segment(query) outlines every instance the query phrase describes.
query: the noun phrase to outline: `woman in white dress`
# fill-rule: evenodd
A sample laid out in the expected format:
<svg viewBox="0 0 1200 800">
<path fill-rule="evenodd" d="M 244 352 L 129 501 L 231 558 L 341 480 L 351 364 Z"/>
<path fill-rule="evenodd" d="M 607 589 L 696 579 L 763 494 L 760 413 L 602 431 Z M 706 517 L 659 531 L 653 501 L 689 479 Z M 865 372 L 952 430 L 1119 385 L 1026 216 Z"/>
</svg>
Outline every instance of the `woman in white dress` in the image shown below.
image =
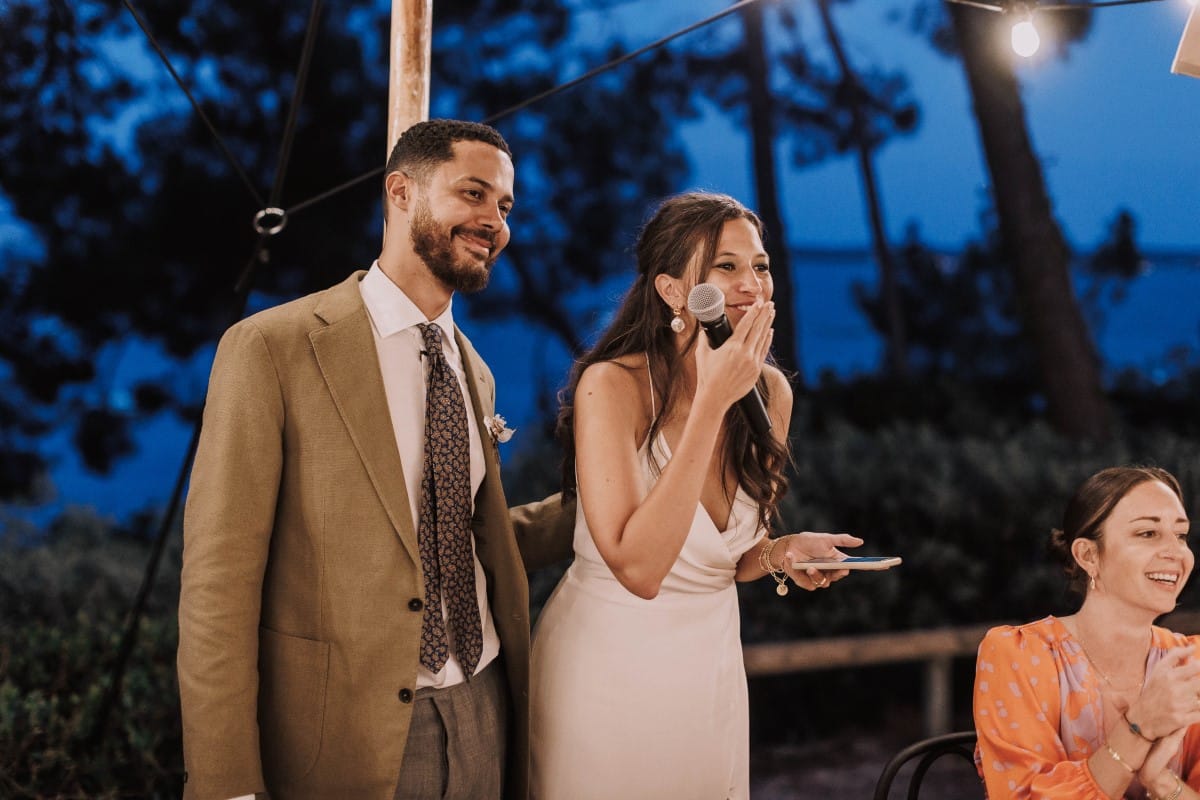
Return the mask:
<svg viewBox="0 0 1200 800">
<path fill-rule="evenodd" d="M 847 571 L 793 571 L 791 561 L 840 555 L 839 546 L 858 546 L 862 540 L 845 534 L 802 533 L 770 539 L 770 522 L 785 486 L 786 438 L 793 398 L 785 375 L 765 362 L 772 336 L 772 282 L 759 218 L 731 197 L 692 192 L 664 200 L 644 228 L 637 243 L 638 276 L 609 327 L 573 370 L 558 427 L 566 450 L 564 485 L 579 496 L 573 562 L 544 609 L 534 635 L 531 690 L 532 797 L 536 800 L 720 800 L 749 797 L 748 707 L 735 581 L 757 579 L 771 573 L 783 595 L 789 579 L 806 591 L 827 587 Z M 689 289 L 703 281 L 722 289 L 733 335 L 715 351 L 685 309 Z M 757 440 L 734 403 L 756 386 L 764 398 L 774 430 Z"/>
</svg>

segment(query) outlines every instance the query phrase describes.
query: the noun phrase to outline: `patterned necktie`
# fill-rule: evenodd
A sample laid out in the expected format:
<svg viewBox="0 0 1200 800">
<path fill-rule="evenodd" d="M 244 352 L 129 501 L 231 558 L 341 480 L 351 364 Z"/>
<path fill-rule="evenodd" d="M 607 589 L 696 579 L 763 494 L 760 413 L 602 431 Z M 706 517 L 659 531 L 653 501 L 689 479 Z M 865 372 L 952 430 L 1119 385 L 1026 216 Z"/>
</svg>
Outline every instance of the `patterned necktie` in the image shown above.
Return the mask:
<svg viewBox="0 0 1200 800">
<path fill-rule="evenodd" d="M 424 464 L 418 532 L 418 541 L 426 590 L 420 656 L 421 664 L 436 675 L 448 659 L 448 642 L 441 602 L 444 596 L 448 620 L 454 631 L 457 655 L 466 676 L 472 676 L 482 651 L 482 636 L 472 548 L 469 443 L 466 410 L 459 381 L 444 357 L 440 328 L 435 324 L 420 324 L 428 365 L 425 423 Z"/>
</svg>

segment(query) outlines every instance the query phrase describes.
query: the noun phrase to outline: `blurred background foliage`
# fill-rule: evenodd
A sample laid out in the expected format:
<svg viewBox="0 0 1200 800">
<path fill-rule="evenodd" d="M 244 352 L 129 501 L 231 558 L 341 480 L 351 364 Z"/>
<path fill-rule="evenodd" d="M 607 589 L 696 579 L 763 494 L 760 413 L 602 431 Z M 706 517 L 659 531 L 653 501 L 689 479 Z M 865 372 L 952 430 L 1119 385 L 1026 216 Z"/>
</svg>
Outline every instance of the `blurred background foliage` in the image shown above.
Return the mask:
<svg viewBox="0 0 1200 800">
<path fill-rule="evenodd" d="M 176 622 L 180 546 L 178 536 L 168 548 L 161 580 L 156 583 L 140 625 L 138 644 L 124 680 L 124 691 L 111 723 L 95 743 L 88 742 L 111 673 L 133 594 L 141 578 L 149 553 L 149 517 L 137 517 L 129 525 L 116 525 L 85 510 L 73 509 L 54 521 L 40 547 L 0 547 L 0 699 L 0 798 L 143 798 L 180 796 L 183 785 L 178 694 L 175 674 Z"/>
</svg>

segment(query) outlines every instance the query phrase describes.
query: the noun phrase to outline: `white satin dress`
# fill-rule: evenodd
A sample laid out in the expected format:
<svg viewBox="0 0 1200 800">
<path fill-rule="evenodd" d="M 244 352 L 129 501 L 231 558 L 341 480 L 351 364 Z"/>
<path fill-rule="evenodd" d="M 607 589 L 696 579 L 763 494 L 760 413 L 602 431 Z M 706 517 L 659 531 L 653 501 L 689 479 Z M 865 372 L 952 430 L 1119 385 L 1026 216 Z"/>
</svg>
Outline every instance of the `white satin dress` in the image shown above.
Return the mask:
<svg viewBox="0 0 1200 800">
<path fill-rule="evenodd" d="M 531 800 L 744 800 L 749 795 L 749 734 L 747 688 L 740 638 L 739 609 L 734 577 L 737 561 L 760 537 L 756 504 L 739 488 L 726 530 L 719 531 L 701 503 L 697 505 L 684 547 L 654 600 L 641 599 L 623 587 L 603 561 L 589 533 L 583 511 L 588 498 L 580 497 L 574 536 L 575 559 L 542 611 L 534 634 L 531 673 Z M 647 442 L 638 453 L 644 466 L 643 498 L 671 455 L 661 434 L 653 442 L 654 460 Z"/>
</svg>

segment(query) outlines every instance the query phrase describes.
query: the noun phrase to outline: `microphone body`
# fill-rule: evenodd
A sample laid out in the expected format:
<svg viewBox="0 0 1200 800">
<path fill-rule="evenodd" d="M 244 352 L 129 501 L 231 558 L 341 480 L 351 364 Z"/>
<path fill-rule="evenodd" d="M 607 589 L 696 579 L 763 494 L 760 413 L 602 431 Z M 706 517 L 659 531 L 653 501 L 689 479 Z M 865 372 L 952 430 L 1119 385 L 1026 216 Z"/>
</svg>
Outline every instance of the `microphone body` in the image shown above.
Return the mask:
<svg viewBox="0 0 1200 800">
<path fill-rule="evenodd" d="M 729 339 L 734 331 L 724 311 L 724 294 L 713 284 L 701 283 L 694 287 L 688 295 L 688 309 L 697 319 L 704 330 L 713 349 L 717 349 Z M 736 403 L 756 437 L 764 436 L 770 432 L 772 425 L 761 395 L 756 385 Z"/>
</svg>

